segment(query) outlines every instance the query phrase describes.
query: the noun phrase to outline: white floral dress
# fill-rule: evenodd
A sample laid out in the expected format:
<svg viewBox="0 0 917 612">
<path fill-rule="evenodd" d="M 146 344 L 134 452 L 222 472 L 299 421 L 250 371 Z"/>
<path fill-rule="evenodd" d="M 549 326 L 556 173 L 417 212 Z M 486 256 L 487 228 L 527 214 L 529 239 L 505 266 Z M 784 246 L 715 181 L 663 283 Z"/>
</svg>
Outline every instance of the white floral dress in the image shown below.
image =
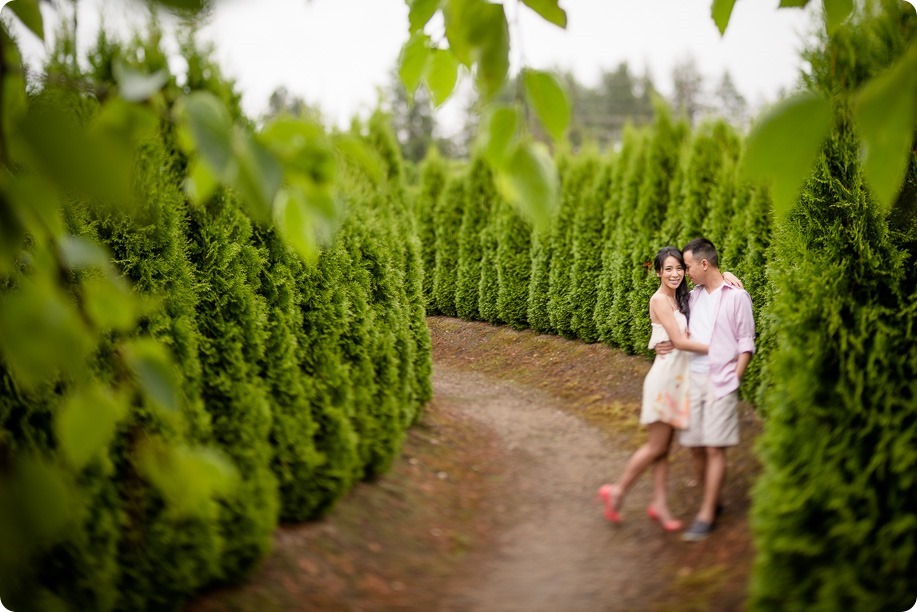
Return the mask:
<svg viewBox="0 0 917 612">
<path fill-rule="evenodd" d="M 663 422 L 681 430 L 688 426 L 690 402 L 688 393 L 690 358 L 688 352 L 675 349 L 666 355 L 657 355 L 651 368 L 644 381 L 642 406 L 640 423 L 646 425 L 656 422 Z M 652 332 L 648 348 L 652 348 L 657 344 L 670 339 L 662 325 L 658 323 L 652 323 Z M 679 330 L 683 333 L 687 326 L 687 320 L 684 314 L 679 311 L 674 311 L 675 317 Z"/>
</svg>

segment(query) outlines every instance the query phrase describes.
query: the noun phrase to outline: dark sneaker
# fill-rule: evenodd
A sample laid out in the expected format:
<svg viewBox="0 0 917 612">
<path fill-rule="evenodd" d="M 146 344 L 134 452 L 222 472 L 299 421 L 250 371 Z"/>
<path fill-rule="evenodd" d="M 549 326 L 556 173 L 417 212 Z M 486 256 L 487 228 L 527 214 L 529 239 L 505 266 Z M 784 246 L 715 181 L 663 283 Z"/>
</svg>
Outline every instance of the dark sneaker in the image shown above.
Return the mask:
<svg viewBox="0 0 917 612">
<path fill-rule="evenodd" d="M 682 533 L 682 540 L 693 542 L 705 540 L 712 532 L 714 528 L 714 524 L 696 520 L 690 525 L 692 526 Z"/>
</svg>

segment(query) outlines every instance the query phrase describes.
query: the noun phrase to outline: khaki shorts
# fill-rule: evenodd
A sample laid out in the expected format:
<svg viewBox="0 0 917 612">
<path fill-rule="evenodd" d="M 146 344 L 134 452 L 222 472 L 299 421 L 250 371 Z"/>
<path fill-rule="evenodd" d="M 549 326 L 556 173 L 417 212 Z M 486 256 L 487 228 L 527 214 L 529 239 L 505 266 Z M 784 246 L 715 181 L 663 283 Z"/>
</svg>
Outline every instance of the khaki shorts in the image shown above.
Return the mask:
<svg viewBox="0 0 917 612">
<path fill-rule="evenodd" d="M 708 385 L 708 375 L 691 372 L 689 393 L 690 401 L 689 427 L 679 433 L 679 442 L 684 447 L 721 447 L 734 446 L 739 443 L 739 432 L 737 408 L 738 400 L 738 391 L 734 391 L 723 397 L 715 399 Z"/>
</svg>

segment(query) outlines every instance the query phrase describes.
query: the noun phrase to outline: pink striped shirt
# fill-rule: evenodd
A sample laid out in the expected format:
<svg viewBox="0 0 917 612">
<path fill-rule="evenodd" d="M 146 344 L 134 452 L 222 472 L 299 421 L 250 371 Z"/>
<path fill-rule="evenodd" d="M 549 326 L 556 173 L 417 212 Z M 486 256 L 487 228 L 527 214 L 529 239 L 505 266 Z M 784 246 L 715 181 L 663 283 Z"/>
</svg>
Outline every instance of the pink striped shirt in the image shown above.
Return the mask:
<svg viewBox="0 0 917 612">
<path fill-rule="evenodd" d="M 739 380 L 736 374 L 736 367 L 739 355 L 744 352 L 755 353 L 755 329 L 750 295 L 744 290 L 724 283 L 721 289 L 721 297 L 713 317 L 713 332 L 709 347 L 709 361 L 710 365 L 709 380 L 715 398 L 723 397 L 739 388 Z M 692 311 L 700 291 L 705 291 L 703 286 L 697 286 L 690 292 L 689 305 Z"/>
</svg>

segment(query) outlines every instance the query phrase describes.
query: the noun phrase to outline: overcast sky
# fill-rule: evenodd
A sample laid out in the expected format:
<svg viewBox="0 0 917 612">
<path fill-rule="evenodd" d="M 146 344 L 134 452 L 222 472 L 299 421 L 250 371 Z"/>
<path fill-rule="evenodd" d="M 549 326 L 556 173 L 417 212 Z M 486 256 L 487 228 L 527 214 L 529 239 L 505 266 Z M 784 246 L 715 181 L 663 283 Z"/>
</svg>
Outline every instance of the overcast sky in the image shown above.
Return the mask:
<svg viewBox="0 0 917 612">
<path fill-rule="evenodd" d="M 811 30 L 811 9 L 777 9 L 778 0 L 737 0 L 727 35 L 721 38 L 710 16 L 711 0 L 560 0 L 569 17 L 566 31 L 546 23 L 522 5 L 512 1 L 505 2 L 511 22 L 512 71 L 522 63 L 537 68 L 570 68 L 582 83 L 594 86 L 602 69 L 613 69 L 625 59 L 638 75 L 647 68 L 663 95 L 670 93 L 672 67 L 691 54 L 711 86 L 728 68 L 739 90 L 754 105 L 774 99 L 782 88 L 790 88 L 796 80 L 800 65 L 798 53 L 804 35 Z M 201 32 L 216 45 L 218 62 L 227 74 L 236 79 L 243 96 L 243 107 L 252 117 L 263 113 L 270 93 L 280 86 L 322 108 L 325 116 L 338 125 L 346 125 L 354 113 L 364 114 L 376 106 L 379 88 L 388 85 L 390 71 L 407 36 L 407 8 L 404 0 L 218 0 L 215 12 Z M 142 7 L 119 0 L 80 0 L 79 37 L 82 43 L 91 42 L 98 27 L 100 10 L 109 26 L 124 32 L 144 13 Z M 36 38 L 23 35 L 24 52 L 30 64 L 38 61 L 44 53 Z M 53 21 L 55 13 L 43 5 L 46 20 Z M 451 113 L 448 102 L 443 118 L 447 122 Z"/>
</svg>

